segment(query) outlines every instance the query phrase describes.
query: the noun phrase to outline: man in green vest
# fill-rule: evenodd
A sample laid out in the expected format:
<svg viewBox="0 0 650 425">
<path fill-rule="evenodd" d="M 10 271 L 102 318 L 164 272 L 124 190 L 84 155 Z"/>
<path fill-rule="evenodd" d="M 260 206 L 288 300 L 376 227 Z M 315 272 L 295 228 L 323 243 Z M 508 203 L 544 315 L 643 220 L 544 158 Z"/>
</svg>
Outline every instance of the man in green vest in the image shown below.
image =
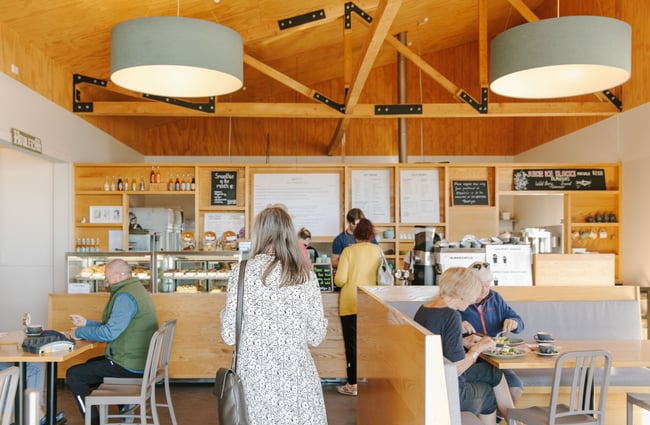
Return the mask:
<svg viewBox="0 0 650 425">
<path fill-rule="evenodd" d="M 151 296 L 138 279 L 132 277 L 131 266 L 123 260 L 117 259 L 108 263 L 105 268 L 105 282 L 111 294 L 100 321 L 89 320 L 79 315 L 71 315 L 70 318 L 74 326 L 69 334 L 74 338 L 107 343 L 104 356 L 93 358 L 82 364 L 71 367 L 67 372 L 66 379 L 82 414 L 86 415 L 84 401 L 86 396 L 90 394 L 93 386 L 100 385 L 105 377 L 141 378 L 144 371 L 150 338 L 158 329 L 158 319 Z M 95 407 L 91 413 L 93 425 L 99 424 L 98 412 Z"/>
</svg>

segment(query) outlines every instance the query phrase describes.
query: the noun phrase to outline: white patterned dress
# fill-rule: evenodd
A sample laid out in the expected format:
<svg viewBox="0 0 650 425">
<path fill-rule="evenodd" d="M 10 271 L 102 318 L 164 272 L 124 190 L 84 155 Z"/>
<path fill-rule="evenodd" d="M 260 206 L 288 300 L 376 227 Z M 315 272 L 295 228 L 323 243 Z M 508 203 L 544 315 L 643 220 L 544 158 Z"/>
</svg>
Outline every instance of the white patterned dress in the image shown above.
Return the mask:
<svg viewBox="0 0 650 425">
<path fill-rule="evenodd" d="M 280 269 L 279 264 L 267 278 L 267 285 L 262 284 L 260 278 L 267 265 L 274 259 L 271 255 L 259 254 L 248 261 L 244 283 L 244 294 L 243 329 L 241 337 L 238 364 L 238 372 L 242 380 L 252 425 L 281 425 L 285 424 L 306 425 L 327 424 L 327 419 L 320 379 L 308 345 L 318 345 L 325 337 L 327 330 L 327 320 L 324 316 L 321 294 L 316 276 L 311 272 L 309 282 L 295 286 L 279 287 Z M 235 344 L 235 329 L 238 273 L 240 267 L 235 267 L 229 279 L 226 304 L 221 314 L 221 336 L 228 345 Z"/>
</svg>

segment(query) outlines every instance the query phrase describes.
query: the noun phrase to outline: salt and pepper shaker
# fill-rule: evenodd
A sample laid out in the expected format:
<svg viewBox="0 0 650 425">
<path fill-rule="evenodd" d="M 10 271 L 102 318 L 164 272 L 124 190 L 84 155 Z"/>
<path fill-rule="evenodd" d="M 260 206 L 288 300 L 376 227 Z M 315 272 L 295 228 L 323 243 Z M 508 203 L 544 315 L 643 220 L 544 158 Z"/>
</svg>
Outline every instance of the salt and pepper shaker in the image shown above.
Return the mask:
<svg viewBox="0 0 650 425">
<path fill-rule="evenodd" d="M 25 312 L 24 314 L 23 312 L 22 325 L 25 326 L 25 327 L 30 325 L 31 323 L 31 316 L 29 312 Z"/>
</svg>

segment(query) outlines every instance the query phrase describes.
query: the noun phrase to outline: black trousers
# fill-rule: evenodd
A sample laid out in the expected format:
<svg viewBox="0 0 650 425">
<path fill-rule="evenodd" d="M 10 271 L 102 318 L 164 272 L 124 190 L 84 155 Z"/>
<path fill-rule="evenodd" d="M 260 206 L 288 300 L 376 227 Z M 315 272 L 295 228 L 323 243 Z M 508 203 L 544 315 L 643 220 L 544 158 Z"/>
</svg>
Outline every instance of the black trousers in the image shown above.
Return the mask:
<svg viewBox="0 0 650 425">
<path fill-rule="evenodd" d="M 85 397 L 91 393 L 92 389 L 102 383 L 104 377 L 142 378 L 142 374 L 135 373 L 127 370 L 105 357 L 102 356 L 89 359 L 86 363 L 73 366 L 67 371 L 66 378 L 67 383 L 72 392 L 75 400 L 82 415 L 85 415 Z M 97 408 L 94 407 L 91 413 L 92 424 L 99 424 L 99 417 Z"/>
<path fill-rule="evenodd" d="M 356 356 L 357 326 L 357 314 L 354 315 L 340 316 L 345 349 L 345 352 L 347 364 L 347 382 L 352 385 L 357 383 L 357 360 Z"/>
</svg>

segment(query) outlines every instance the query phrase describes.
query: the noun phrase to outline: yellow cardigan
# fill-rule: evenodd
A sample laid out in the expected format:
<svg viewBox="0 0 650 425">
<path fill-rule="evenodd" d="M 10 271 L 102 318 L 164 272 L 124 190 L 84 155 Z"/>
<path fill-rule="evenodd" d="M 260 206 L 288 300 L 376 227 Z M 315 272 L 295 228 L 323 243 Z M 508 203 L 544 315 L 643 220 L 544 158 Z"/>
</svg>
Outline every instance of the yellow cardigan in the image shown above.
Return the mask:
<svg viewBox="0 0 650 425">
<path fill-rule="evenodd" d="M 335 277 L 335 285 L 341 288 L 339 299 L 339 315 L 343 316 L 357 314 L 357 286 L 377 285 L 377 273 L 380 263 L 380 257 L 378 245 L 368 242 L 362 242 L 349 246 L 344 249 L 340 257 Z"/>
</svg>

